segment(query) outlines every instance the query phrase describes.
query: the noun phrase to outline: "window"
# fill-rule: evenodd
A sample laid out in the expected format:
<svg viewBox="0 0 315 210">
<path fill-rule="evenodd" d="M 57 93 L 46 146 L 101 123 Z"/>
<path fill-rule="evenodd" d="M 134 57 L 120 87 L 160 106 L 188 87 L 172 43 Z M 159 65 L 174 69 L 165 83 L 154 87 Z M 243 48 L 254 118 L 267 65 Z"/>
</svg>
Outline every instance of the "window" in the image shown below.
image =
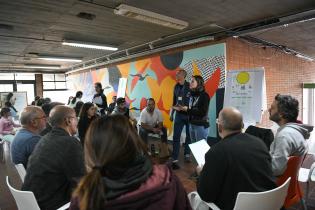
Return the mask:
<svg viewBox="0 0 315 210">
<path fill-rule="evenodd" d="M 43 74 L 43 89 L 46 90 L 63 90 L 67 89 L 66 79 L 65 74 Z"/>
<path fill-rule="evenodd" d="M 16 73 L 15 76 L 15 80 L 35 80 L 35 74 L 33 73 Z"/>
</svg>

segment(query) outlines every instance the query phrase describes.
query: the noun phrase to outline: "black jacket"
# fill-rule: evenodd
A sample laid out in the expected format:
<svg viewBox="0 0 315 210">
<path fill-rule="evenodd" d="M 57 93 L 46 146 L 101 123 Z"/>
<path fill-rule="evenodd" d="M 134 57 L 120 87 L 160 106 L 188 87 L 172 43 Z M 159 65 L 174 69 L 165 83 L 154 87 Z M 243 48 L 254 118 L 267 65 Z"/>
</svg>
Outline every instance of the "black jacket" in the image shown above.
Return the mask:
<svg viewBox="0 0 315 210">
<path fill-rule="evenodd" d="M 92 102 L 94 103 L 100 108 L 102 115 L 104 112 L 104 111 L 108 109 L 107 100 L 107 99 L 103 92 L 99 93 L 96 93 L 93 97 L 93 98 Z M 101 98 L 102 103 L 101 104 L 99 103 L 95 103 L 94 100 L 94 99 L 98 97 L 102 97 Z"/>
<path fill-rule="evenodd" d="M 174 88 L 173 101 L 173 106 L 180 105 L 184 106 L 188 106 L 189 105 L 190 95 L 190 91 L 189 84 L 186 80 L 185 83 L 182 85 L 181 85 L 178 83 L 176 84 Z M 187 113 L 183 111 L 176 111 L 179 113 L 184 114 L 186 115 Z M 179 97 L 181 97 L 181 100 L 179 100 Z"/>
<path fill-rule="evenodd" d="M 204 91 L 200 91 L 202 92 L 191 92 L 189 107 L 187 111 L 189 115 L 189 123 L 195 125 L 207 127 L 209 127 L 208 113 L 210 98 L 208 94 Z"/>
<path fill-rule="evenodd" d="M 85 135 L 91 123 L 95 118 L 95 117 L 90 118 L 86 117 L 83 117 L 85 118 L 80 119 L 78 123 L 78 132 L 80 140 L 82 145 L 84 145 Z"/>
<path fill-rule="evenodd" d="M 257 192 L 269 190 L 276 187 L 272 173 L 271 164 L 271 158 L 265 144 L 259 139 L 248 134 L 238 133 L 228 136 L 213 146 L 211 148 L 205 155 L 205 164 L 201 172 L 197 187 L 197 191 L 202 199 L 207 202 L 214 202 L 220 209 L 229 210 L 233 210 L 238 192 Z"/>
<path fill-rule="evenodd" d="M 33 192 L 41 209 L 45 210 L 56 209 L 60 207 L 64 204 L 70 201 L 71 194 L 76 185 L 76 180 L 85 174 L 85 170 L 82 147 L 80 143 L 76 138 L 72 137 L 64 130 L 60 128 L 53 128 L 52 131 L 43 137 L 36 146 L 29 160 L 27 171 L 22 190 L 31 191 Z"/>
</svg>

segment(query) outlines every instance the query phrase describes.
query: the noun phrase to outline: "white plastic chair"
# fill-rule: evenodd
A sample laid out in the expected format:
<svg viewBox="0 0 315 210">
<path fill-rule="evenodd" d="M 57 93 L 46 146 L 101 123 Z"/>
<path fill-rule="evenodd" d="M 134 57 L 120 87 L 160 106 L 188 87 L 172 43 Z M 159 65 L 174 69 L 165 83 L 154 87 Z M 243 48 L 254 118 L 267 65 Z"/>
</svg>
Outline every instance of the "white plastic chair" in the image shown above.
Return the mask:
<svg viewBox="0 0 315 210">
<path fill-rule="evenodd" d="M 281 209 L 284 203 L 291 178 L 288 178 L 286 182 L 280 186 L 274 189 L 268 191 L 260 192 L 239 192 L 235 203 L 234 210 L 272 210 Z M 214 203 L 209 203 L 203 202 L 209 207 L 210 207 L 214 210 L 220 210 L 219 206 L 218 208 Z M 191 204 L 197 203 L 194 201 L 190 200 Z M 200 207 L 204 208 L 203 205 L 199 205 Z M 188 197 L 191 198 L 190 193 Z M 196 209 L 192 209 L 194 210 L 198 210 L 198 208 Z M 196 193 L 198 192 L 194 192 L 192 193 Z"/>
<path fill-rule="evenodd" d="M 298 177 L 298 181 L 304 183 L 306 183 L 305 200 L 306 204 L 308 202 L 309 192 L 309 185 L 311 181 L 315 182 L 315 171 L 314 173 L 315 166 L 315 162 L 311 165 L 310 169 L 304 168 L 300 168 Z"/>
<path fill-rule="evenodd" d="M 6 176 L 6 181 L 7 185 L 11 192 L 16 202 L 18 209 L 19 210 L 40 210 L 39 206 L 33 193 L 34 192 L 28 191 L 23 191 L 17 190 L 10 185 L 8 176 Z"/>
<path fill-rule="evenodd" d="M 26 171 L 23 164 L 16 164 L 15 167 L 23 183 L 24 183 L 24 179 L 26 174 Z"/>
</svg>

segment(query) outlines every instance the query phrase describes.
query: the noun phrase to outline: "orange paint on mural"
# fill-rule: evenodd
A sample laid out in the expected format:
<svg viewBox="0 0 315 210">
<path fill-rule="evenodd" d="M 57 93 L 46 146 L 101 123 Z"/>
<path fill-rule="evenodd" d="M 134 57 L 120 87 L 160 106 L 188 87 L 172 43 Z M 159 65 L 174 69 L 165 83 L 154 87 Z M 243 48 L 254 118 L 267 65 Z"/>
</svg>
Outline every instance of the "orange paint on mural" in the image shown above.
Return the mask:
<svg viewBox="0 0 315 210">
<path fill-rule="evenodd" d="M 201 75 L 201 73 L 196 63 L 194 62 L 196 61 L 192 61 L 193 71 L 193 75 Z"/>
<path fill-rule="evenodd" d="M 176 83 L 176 81 L 169 76 L 168 76 L 161 82 L 160 89 L 161 90 L 163 90 L 161 94 L 162 94 L 161 100 L 163 101 L 163 109 L 166 110 L 170 110 L 171 107 L 173 102 L 173 90 Z"/>
<path fill-rule="evenodd" d="M 218 88 L 220 80 L 220 76 L 221 72 L 220 68 L 217 68 L 215 71 L 207 81 L 206 80 L 205 87 L 206 91 L 209 95 L 211 97 L 214 95 Z"/>
<path fill-rule="evenodd" d="M 158 85 L 157 80 L 156 80 L 151 77 L 147 77 L 147 82 L 149 90 L 150 88 L 151 93 L 151 97 L 157 102 L 160 100 L 162 88 Z"/>
<path fill-rule="evenodd" d="M 117 67 L 119 70 L 122 76 L 123 77 L 127 78 L 129 75 L 129 74 L 131 63 L 127 62 L 129 63 L 125 63 L 123 64 L 117 65 Z"/>
</svg>

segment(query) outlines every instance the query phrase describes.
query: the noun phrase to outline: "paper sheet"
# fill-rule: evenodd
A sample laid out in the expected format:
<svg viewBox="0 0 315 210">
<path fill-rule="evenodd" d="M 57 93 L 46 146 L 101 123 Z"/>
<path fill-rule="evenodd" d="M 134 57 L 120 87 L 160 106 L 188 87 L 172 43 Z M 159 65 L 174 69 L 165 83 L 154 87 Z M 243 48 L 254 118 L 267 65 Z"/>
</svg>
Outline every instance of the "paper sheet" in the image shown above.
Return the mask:
<svg viewBox="0 0 315 210">
<path fill-rule="evenodd" d="M 194 156 L 199 166 L 201 166 L 205 164 L 205 155 L 208 151 L 210 148 L 210 147 L 204 139 L 197 142 L 190 144 L 189 145 L 190 148 L 192 153 Z"/>
</svg>

